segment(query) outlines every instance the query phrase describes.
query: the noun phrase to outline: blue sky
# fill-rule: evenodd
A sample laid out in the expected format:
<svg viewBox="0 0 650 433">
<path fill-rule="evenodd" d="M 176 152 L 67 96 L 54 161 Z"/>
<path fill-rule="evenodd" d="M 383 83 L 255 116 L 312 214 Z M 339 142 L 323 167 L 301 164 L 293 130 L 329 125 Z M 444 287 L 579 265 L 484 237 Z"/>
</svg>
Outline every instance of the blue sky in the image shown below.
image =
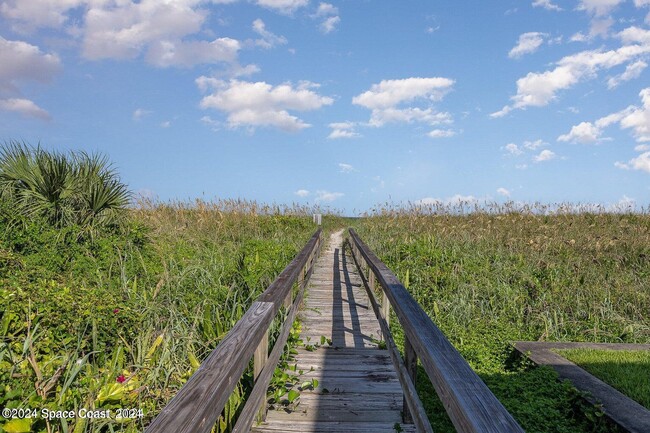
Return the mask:
<svg viewBox="0 0 650 433">
<path fill-rule="evenodd" d="M 599 203 L 608 206 L 649 206 L 650 192 L 650 0 L 547 0 L 435 2 L 272 0 L 0 0 L 0 140 L 22 140 L 52 149 L 80 149 L 107 153 L 133 191 L 165 200 L 244 198 L 270 203 L 318 204 L 356 213 L 385 202 L 425 203 L 484 200 L 495 201 Z"/>
</svg>

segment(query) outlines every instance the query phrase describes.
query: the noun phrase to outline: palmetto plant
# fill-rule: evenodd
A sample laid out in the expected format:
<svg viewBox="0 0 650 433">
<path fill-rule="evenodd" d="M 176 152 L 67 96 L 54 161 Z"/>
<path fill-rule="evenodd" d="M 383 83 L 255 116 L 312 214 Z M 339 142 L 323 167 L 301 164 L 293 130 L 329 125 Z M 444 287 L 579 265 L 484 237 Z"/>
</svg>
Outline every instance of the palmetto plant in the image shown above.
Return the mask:
<svg viewBox="0 0 650 433">
<path fill-rule="evenodd" d="M 0 198 L 9 202 L 18 213 L 26 217 L 41 217 L 58 227 L 77 225 L 86 230 L 108 225 L 118 224 L 122 220 L 123 212 L 129 202 L 131 195 L 126 186 L 121 181 L 106 156 L 81 152 L 70 152 L 66 154 L 27 145 L 19 142 L 11 141 L 0 146 Z"/>
</svg>

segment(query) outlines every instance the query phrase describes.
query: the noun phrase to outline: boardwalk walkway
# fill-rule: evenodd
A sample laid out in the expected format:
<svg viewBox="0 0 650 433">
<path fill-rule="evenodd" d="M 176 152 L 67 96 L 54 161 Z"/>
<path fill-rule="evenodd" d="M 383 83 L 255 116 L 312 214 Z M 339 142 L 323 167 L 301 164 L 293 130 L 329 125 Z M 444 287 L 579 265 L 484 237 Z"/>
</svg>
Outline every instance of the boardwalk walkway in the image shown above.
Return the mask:
<svg viewBox="0 0 650 433">
<path fill-rule="evenodd" d="M 322 335 L 331 340 L 331 346 L 326 344 L 313 351 L 301 349 L 296 357 L 298 368 L 305 371 L 300 381 L 316 378 L 319 382 L 315 390 L 302 390 L 299 403 L 294 411 L 270 410 L 264 423 L 254 427 L 251 431 L 256 433 L 287 432 L 306 432 L 394 433 L 398 423 L 404 432 L 415 432 L 413 425 L 403 425 L 401 415 L 403 396 L 402 389 L 387 350 L 379 349 L 377 344 L 381 338 L 380 327 L 371 307 L 360 276 L 351 257 L 344 254 L 342 246 L 342 231 L 332 234 L 329 243 L 318 260 L 309 284 L 302 316 L 302 340 L 320 344 Z"/>
</svg>

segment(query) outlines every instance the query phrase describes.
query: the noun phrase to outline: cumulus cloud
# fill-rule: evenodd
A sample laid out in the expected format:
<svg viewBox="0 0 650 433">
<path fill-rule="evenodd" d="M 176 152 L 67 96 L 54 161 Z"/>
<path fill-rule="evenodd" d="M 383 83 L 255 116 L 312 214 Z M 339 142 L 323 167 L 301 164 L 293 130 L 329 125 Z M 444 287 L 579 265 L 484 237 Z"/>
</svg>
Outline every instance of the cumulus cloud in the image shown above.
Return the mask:
<svg viewBox="0 0 650 433">
<path fill-rule="evenodd" d="M 324 202 L 331 202 L 336 200 L 344 196 L 344 193 L 338 192 L 331 192 L 324 190 L 317 190 L 316 193 L 315 203 Z"/>
<path fill-rule="evenodd" d="M 341 20 L 338 14 L 339 13 L 338 8 L 329 3 L 321 2 L 312 17 L 321 21 L 319 27 L 320 31 L 325 34 L 327 34 L 335 30 L 337 25 L 339 24 Z"/>
<path fill-rule="evenodd" d="M 240 46 L 239 41 L 229 38 L 219 38 L 212 41 L 158 41 L 153 43 L 150 46 L 146 56 L 147 61 L 152 64 L 159 67 L 168 67 L 172 66 L 187 67 L 191 67 L 200 64 L 225 62 L 235 64 Z"/>
<path fill-rule="evenodd" d="M 10 98 L 8 99 L 0 99 L 0 110 L 14 112 L 27 117 L 32 117 L 44 120 L 50 120 L 51 118 L 48 112 L 40 107 L 30 100 L 22 98 Z"/>
<path fill-rule="evenodd" d="M 150 111 L 142 108 L 138 108 L 133 112 L 132 116 L 133 120 L 138 121 L 150 114 L 153 113 Z"/>
<path fill-rule="evenodd" d="M 533 141 L 524 141 L 523 145 L 525 149 L 534 150 L 549 144 L 540 139 Z"/>
<path fill-rule="evenodd" d="M 330 123 L 329 126 L 332 130 L 327 139 L 355 138 L 362 137 L 360 133 L 356 132 L 355 128 L 357 123 L 351 122 L 336 122 L 334 123 Z"/>
<path fill-rule="evenodd" d="M 0 5 L 0 14 L 4 17 L 15 21 L 14 29 L 20 31 L 30 31 L 36 28 L 60 28 L 65 24 L 68 19 L 67 13 L 72 9 L 86 3 L 88 0 L 60 0 L 56 1 L 48 0 L 5 0 Z"/>
<path fill-rule="evenodd" d="M 557 140 L 565 142 L 580 143 L 584 144 L 598 142 L 601 138 L 602 129 L 598 127 L 590 122 L 581 122 L 581 123 L 572 127 L 571 131 L 567 134 L 560 135 Z"/>
<path fill-rule="evenodd" d="M 308 196 L 310 193 L 308 190 L 304 189 L 300 189 L 296 191 L 295 192 L 294 194 L 298 196 L 303 198 Z"/>
<path fill-rule="evenodd" d="M 505 197 L 510 197 L 511 193 L 508 189 L 501 187 L 496 190 L 497 194 L 501 195 Z"/>
<path fill-rule="evenodd" d="M 524 77 L 517 80 L 517 94 L 511 97 L 512 104 L 505 106 L 502 110 L 492 113 L 490 117 L 501 117 L 516 109 L 524 109 L 528 107 L 539 107 L 547 105 L 556 98 L 559 91 L 568 89 L 583 80 L 596 77 L 600 70 L 607 69 L 636 60 L 641 56 L 650 54 L 650 31 L 633 27 L 625 30 L 617 35 L 626 44 L 617 49 L 607 51 L 597 50 L 587 50 L 563 58 L 557 62 L 555 68 L 541 73 L 530 72 Z"/>
<path fill-rule="evenodd" d="M 624 72 L 608 79 L 608 88 L 612 89 L 616 87 L 623 82 L 638 78 L 648 65 L 645 61 L 640 60 L 626 66 L 626 68 Z"/>
<path fill-rule="evenodd" d="M 606 15 L 611 12 L 614 8 L 625 0 L 580 0 L 578 8 L 580 10 L 584 10 L 593 15 L 597 16 L 601 16 Z"/>
<path fill-rule="evenodd" d="M 61 64 L 59 57 L 54 54 L 43 53 L 37 46 L 21 41 L 12 41 L 0 37 L 0 57 L 2 61 L 0 65 L 0 109 L 18 113 L 24 116 L 46 120 L 50 120 L 50 115 L 34 102 L 23 97 L 20 90 L 21 84 L 31 81 L 46 83 L 50 82 L 56 73 L 60 72 Z"/>
<path fill-rule="evenodd" d="M 555 159 L 557 155 L 553 152 L 547 149 L 542 151 L 537 155 L 533 158 L 534 161 L 539 163 L 540 162 L 551 161 L 549 160 Z"/>
<path fill-rule="evenodd" d="M 353 171 L 354 171 L 354 167 L 350 164 L 344 163 L 339 163 L 338 165 L 341 173 L 349 173 Z"/>
<path fill-rule="evenodd" d="M 409 107 L 400 108 L 399 106 L 423 101 L 428 104 L 441 100 L 452 88 L 454 80 L 440 77 L 424 78 L 411 78 L 392 80 L 384 80 L 377 84 L 373 84 L 369 90 L 353 98 L 353 104 L 362 106 L 371 110 L 371 118 L 369 122 L 371 126 L 382 126 L 387 123 L 406 123 L 419 122 L 434 125 L 445 123 L 451 123 L 451 115 L 447 113 L 437 112 L 433 108 Z"/>
<path fill-rule="evenodd" d="M 639 94 L 642 102 L 642 106 L 636 106 L 632 105 L 620 111 L 610 114 L 599 119 L 594 122 L 583 122 L 572 127 L 571 131 L 567 134 L 562 135 L 558 137 L 558 141 L 564 141 L 578 143 L 593 143 L 603 140 L 602 136 L 604 128 L 617 123 L 623 129 L 630 129 L 637 142 L 646 142 L 650 141 L 650 87 L 641 90 Z"/>
<path fill-rule="evenodd" d="M 130 59 L 135 58 L 152 43 L 163 41 L 176 41 L 187 35 L 194 34 L 200 31 L 207 15 L 207 11 L 191 7 L 197 2 L 193 0 L 181 0 L 173 2 L 161 2 L 157 0 L 143 0 L 139 2 L 120 2 L 116 5 L 99 2 L 90 7 L 86 14 L 83 47 L 83 56 L 92 60 L 107 58 L 120 59 Z"/>
<path fill-rule="evenodd" d="M 224 81 L 208 77 L 199 77 L 196 81 L 199 88 L 206 92 L 209 88 L 213 92 L 203 97 L 199 106 L 205 109 L 211 108 L 219 110 L 227 114 L 228 125 L 233 128 L 245 126 L 253 127 L 264 126 L 272 126 L 287 131 L 297 131 L 312 126 L 293 115 L 289 114 L 288 110 L 299 111 L 312 111 L 333 103 L 333 99 L 318 94 L 311 89 L 317 87 L 314 83 L 302 82 L 295 86 L 289 83 L 273 86 L 265 82 L 250 82 L 233 79 L 229 81 Z"/>
<path fill-rule="evenodd" d="M 278 36 L 271 32 L 267 30 L 264 22 L 260 19 L 256 19 L 253 23 L 252 27 L 254 32 L 255 32 L 261 36 L 261 39 L 257 39 L 255 42 L 256 45 L 266 49 L 270 49 L 279 45 L 283 45 L 287 43 L 287 39 L 283 36 Z"/>
<path fill-rule="evenodd" d="M 508 57 L 513 58 L 518 58 L 526 54 L 534 53 L 544 42 L 545 39 L 548 35 L 544 33 L 536 32 L 528 32 L 520 35 L 518 39 L 517 45 L 510 50 Z"/>
<path fill-rule="evenodd" d="M 456 131 L 449 129 L 444 130 L 442 129 L 435 129 L 431 131 L 427 134 L 427 135 L 432 138 L 448 138 L 453 136 L 456 135 Z"/>
<path fill-rule="evenodd" d="M 506 151 L 508 154 L 513 155 L 521 155 L 523 152 L 516 143 L 507 143 L 502 149 Z"/>
<path fill-rule="evenodd" d="M 626 163 L 616 162 L 613 164 L 618 168 L 629 170 L 630 169 L 637 170 L 641 170 L 650 173 L 650 152 L 645 152 L 632 159 Z"/>
<path fill-rule="evenodd" d="M 309 0 L 257 0 L 256 3 L 261 6 L 275 11 L 284 14 L 292 14 L 296 10 L 309 4 Z"/>
<path fill-rule="evenodd" d="M 541 7 L 547 10 L 558 11 L 564 10 L 560 7 L 552 3 L 551 0 L 534 0 L 532 4 L 533 7 Z"/>
</svg>

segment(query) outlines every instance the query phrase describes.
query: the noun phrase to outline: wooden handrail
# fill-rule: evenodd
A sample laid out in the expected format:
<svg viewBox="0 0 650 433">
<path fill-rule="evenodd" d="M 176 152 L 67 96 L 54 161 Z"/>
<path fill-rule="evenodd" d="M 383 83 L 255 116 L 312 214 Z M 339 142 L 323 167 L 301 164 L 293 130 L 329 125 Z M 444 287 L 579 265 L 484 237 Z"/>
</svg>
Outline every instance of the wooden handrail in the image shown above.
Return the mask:
<svg viewBox="0 0 650 433">
<path fill-rule="evenodd" d="M 317 251 L 321 243 L 321 229 L 318 229 L 300 252 L 267 289 L 257 299 L 185 384 L 145 430 L 148 433 L 206 433 L 210 432 L 242 375 L 258 347 L 262 353 L 268 354 L 268 346 L 259 344 L 264 341 L 271 323 L 283 305 L 292 304 L 292 286 L 302 277 L 304 287 L 305 277 L 311 272 Z M 264 365 L 258 367 L 261 377 L 264 370 Z M 283 341 L 277 341 L 276 346 L 280 344 L 284 347 L 286 336 Z"/>
<path fill-rule="evenodd" d="M 424 368 L 457 431 L 461 433 L 519 433 L 524 431 L 434 323 L 391 271 L 362 241 L 354 230 L 350 229 L 351 244 L 355 253 L 359 255 L 363 260 L 376 280 L 380 284 L 384 294 L 393 308 L 405 335 L 405 346 L 409 347 L 421 361 Z M 415 361 L 411 358 L 406 361 L 407 367 Z M 381 309 L 387 312 L 386 305 Z"/>
</svg>

